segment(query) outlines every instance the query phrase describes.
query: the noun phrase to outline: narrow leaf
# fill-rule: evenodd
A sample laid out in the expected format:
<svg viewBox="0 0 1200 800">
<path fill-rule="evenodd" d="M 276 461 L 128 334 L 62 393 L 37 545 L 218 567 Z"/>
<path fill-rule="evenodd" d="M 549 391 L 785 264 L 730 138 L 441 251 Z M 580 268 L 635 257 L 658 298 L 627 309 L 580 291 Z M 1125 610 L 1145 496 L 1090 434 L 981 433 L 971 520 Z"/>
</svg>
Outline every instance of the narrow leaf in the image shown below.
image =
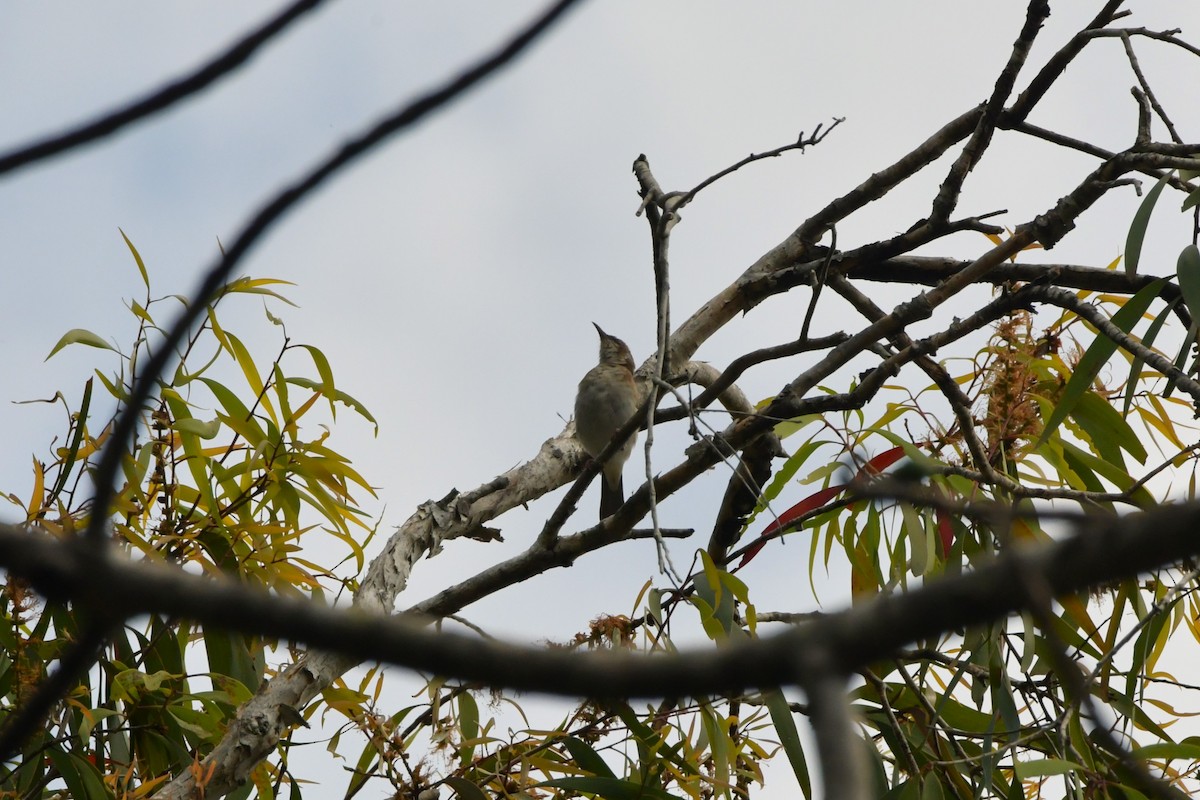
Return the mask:
<svg viewBox="0 0 1200 800">
<path fill-rule="evenodd" d="M 790 456 L 776 473 L 774 478 L 762 494 L 757 505 L 746 523 L 745 528 L 749 527 L 760 513 L 764 511 L 779 495 L 785 486 L 789 484 L 799 469 L 817 449 L 826 444 L 823 440 L 809 439 Z"/>
<path fill-rule="evenodd" d="M 580 739 L 573 737 L 567 737 L 563 741 L 577 766 L 596 776 L 614 778 L 616 777 L 609 766 L 596 751 Z"/>
<path fill-rule="evenodd" d="M 1183 297 L 1194 319 L 1200 311 L 1200 251 L 1195 244 L 1184 247 L 1177 260 L 1177 277 Z"/>
<path fill-rule="evenodd" d="M 1168 304 L 1152 322 L 1141 340 L 1146 347 L 1151 347 L 1175 306 L 1179 301 L 1178 297 L 1171 300 Z M 1140 357 L 1136 357 L 1132 363 L 1129 377 L 1126 383 L 1126 391 L 1122 416 L 1127 416 L 1130 409 L 1133 396 L 1144 366 L 1144 362 Z"/>
<path fill-rule="evenodd" d="M 791 765 L 798 782 L 803 797 L 812 797 L 811 780 L 806 760 L 792 712 L 781 690 L 775 689 L 764 693 L 764 698 L 781 745 Z"/>
<path fill-rule="evenodd" d="M 80 344 L 92 347 L 109 350 L 115 352 L 119 352 L 116 347 L 98 335 L 85 329 L 75 328 L 64 334 L 44 359 L 48 360 L 59 351 L 70 344 Z"/>
<path fill-rule="evenodd" d="M 452 788 L 461 800 L 489 800 L 489 796 L 479 787 L 467 779 L 455 776 L 450 776 L 444 779 L 445 783 Z"/>
<path fill-rule="evenodd" d="M 89 413 L 93 386 L 93 379 L 89 377 L 85 384 L 79 412 L 74 417 L 72 438 L 62 462 L 54 487 L 46 498 L 47 505 L 53 502 L 64 488 L 69 476 L 76 461 L 82 441 Z"/>
<path fill-rule="evenodd" d="M 1196 189 L 1191 192 L 1184 201 L 1181 208 L 1181 211 L 1186 211 L 1200 204 L 1200 189 Z"/>
<path fill-rule="evenodd" d="M 477 704 L 470 692 L 464 692 L 458 696 L 459 728 L 464 744 L 460 745 L 460 765 L 467 766 L 473 759 L 475 747 L 470 742 L 479 736 L 479 712 Z"/>
<path fill-rule="evenodd" d="M 1047 421 L 1035 448 L 1043 444 L 1062 422 L 1069 416 L 1080 399 L 1089 388 L 1103 366 L 1116 350 L 1117 343 L 1101 333 L 1083 355 L 1063 390 Z M 1161 279 L 1149 284 L 1134 295 L 1112 316 L 1111 321 L 1117 328 L 1127 333 L 1133 328 L 1159 293 L 1166 280 Z"/>
<path fill-rule="evenodd" d="M 886 469 L 905 455 L 905 450 L 899 446 L 895 446 L 869 459 L 859 470 L 854 480 L 862 480 L 880 475 Z"/>
<path fill-rule="evenodd" d="M 594 795 L 609 800 L 677 800 L 675 796 L 658 787 L 646 786 L 634 781 L 616 778 L 594 776 L 592 777 L 566 777 L 543 782 L 539 786 L 565 789 L 570 791 Z M 464 800 L 471 800 L 464 796 Z"/>
<path fill-rule="evenodd" d="M 207 440 L 216 437 L 220 430 L 220 422 L 217 418 L 207 422 L 193 418 L 176 420 L 173 426 L 177 432 L 193 434 Z"/>
<path fill-rule="evenodd" d="M 1081 764 L 1063 759 L 1049 758 L 1014 763 L 1014 768 L 1017 777 L 1022 780 L 1027 780 L 1031 778 L 1052 776 L 1066 774 L 1072 772 L 1087 772 L 1086 768 Z"/>
<path fill-rule="evenodd" d="M 1125 252 L 1125 266 L 1127 274 L 1131 276 L 1136 274 L 1145 235 L 1151 214 L 1156 203 L 1172 173 L 1168 170 L 1147 194 L 1134 216 L 1127 237 Z"/>
<path fill-rule="evenodd" d="M 149 282 L 148 273 L 142 258 L 134 245 L 122 229 L 118 228 L 121 235 L 133 256 L 147 290 L 149 290 Z"/>
<path fill-rule="evenodd" d="M 819 491 L 809 496 L 784 512 L 761 533 L 757 541 L 750 545 L 747 549 L 738 565 L 738 569 L 742 568 L 758 554 L 772 535 L 805 514 L 824 505 L 842 492 L 845 487 L 843 483 Z"/>
</svg>

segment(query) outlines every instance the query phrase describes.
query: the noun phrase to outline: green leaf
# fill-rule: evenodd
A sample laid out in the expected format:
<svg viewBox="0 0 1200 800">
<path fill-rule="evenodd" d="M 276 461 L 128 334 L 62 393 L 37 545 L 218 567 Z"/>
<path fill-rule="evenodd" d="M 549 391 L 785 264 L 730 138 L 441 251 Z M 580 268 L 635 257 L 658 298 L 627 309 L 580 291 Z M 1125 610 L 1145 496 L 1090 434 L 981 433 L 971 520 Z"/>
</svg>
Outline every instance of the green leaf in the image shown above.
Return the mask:
<svg viewBox="0 0 1200 800">
<path fill-rule="evenodd" d="M 1152 347 L 1158 335 L 1180 298 L 1177 297 L 1171 300 L 1168 304 L 1152 322 L 1141 340 L 1146 347 Z M 1131 364 L 1130 374 L 1126 384 L 1126 390 L 1122 416 L 1128 416 L 1137 383 L 1140 381 L 1144 363 L 1140 357 L 1136 357 Z"/>
<path fill-rule="evenodd" d="M 658 787 L 646 786 L 632 780 L 595 776 L 589 777 L 565 777 L 543 782 L 539 786 L 565 789 L 604 798 L 608 800 L 678 800 L 675 796 Z"/>
<path fill-rule="evenodd" d="M 651 728 L 642 721 L 628 704 L 619 704 L 614 710 L 636 741 L 641 762 L 645 768 L 657 759 L 666 759 L 685 775 L 699 775 L 697 767 L 679 753 L 679 746 L 668 743 L 662 734 Z"/>
<path fill-rule="evenodd" d="M 1103 366 L 1118 348 L 1116 342 L 1101 333 L 1083 355 L 1068 381 L 1045 426 L 1035 448 L 1041 445 L 1072 412 Z M 1110 322 L 1125 333 L 1130 332 L 1159 293 L 1166 280 L 1161 279 L 1149 284 L 1134 295 L 1112 317 Z"/>
<path fill-rule="evenodd" d="M 190 408 L 178 393 L 171 389 L 167 389 L 162 392 L 162 398 L 167 402 L 184 451 L 186 464 L 198 491 L 203 495 L 206 506 L 202 511 L 206 514 L 211 515 L 216 514 L 219 506 L 215 496 L 207 467 L 210 462 L 202 452 L 199 437 L 180 429 L 179 425 L 184 421 L 192 418 Z"/>
<path fill-rule="evenodd" d="M 1087 772 L 1086 768 L 1079 763 L 1063 759 L 1047 758 L 1014 763 L 1014 767 L 1017 777 L 1023 781 L 1031 778 L 1061 775 L 1073 772 Z"/>
<path fill-rule="evenodd" d="M 1127 237 L 1125 252 L 1125 268 L 1128 275 L 1133 276 L 1136 272 L 1146 231 L 1151 214 L 1156 203 L 1173 171 L 1167 171 L 1147 194 L 1134 216 Z"/>
<path fill-rule="evenodd" d="M 1123 468 L 1124 463 L 1121 451 L 1127 452 L 1143 465 L 1148 455 L 1144 446 L 1136 433 L 1109 401 L 1093 392 L 1085 392 L 1071 416 L 1091 441 L 1097 453 L 1104 459 Z"/>
<path fill-rule="evenodd" d="M 450 786 L 456 793 L 461 800 L 490 800 L 489 796 L 478 786 L 465 778 L 455 776 L 451 776 L 444 779 L 446 784 Z"/>
<path fill-rule="evenodd" d="M 699 713 L 709 746 L 709 758 L 707 762 L 711 769 L 712 780 L 717 786 L 728 785 L 730 777 L 730 753 L 734 746 L 730 736 L 728 726 L 723 718 L 714 711 L 710 704 L 702 702 L 699 707 Z"/>
<path fill-rule="evenodd" d="M 93 388 L 93 379 L 89 377 L 85 384 L 79 412 L 75 415 L 72 425 L 72 437 L 54 486 L 46 496 L 46 505 L 52 504 L 63 490 L 75 464 L 84 433 L 88 416 Z"/>
<path fill-rule="evenodd" d="M 215 300 L 232 293 L 243 293 L 264 295 L 273 297 L 295 307 L 294 303 L 276 292 L 262 287 L 273 285 L 282 285 L 293 286 L 297 284 L 286 280 L 267 278 L 252 278 L 248 276 L 243 276 L 228 283 L 219 290 Z"/>
<path fill-rule="evenodd" d="M 1099 493 L 1107 491 L 1107 487 L 1101 482 L 1092 467 L 1100 459 L 1095 459 L 1091 454 L 1060 439 L 1057 440 L 1061 448 L 1060 452 L 1067 467 L 1080 486 L 1087 491 Z M 1039 454 L 1044 454 L 1044 450 L 1039 450 Z M 1079 487 L 1073 482 L 1073 486 Z"/>
<path fill-rule="evenodd" d="M 374 742 L 369 742 L 360 754 L 355 768 L 350 771 L 350 778 L 343 800 L 350 800 L 360 792 L 374 775 L 374 763 L 379 755 Z M 452 787 L 461 799 L 468 800 L 489 800 L 479 788 L 469 781 L 460 777 L 452 776 L 445 779 L 447 784 Z M 454 782 L 460 782 L 465 785 L 461 790 Z"/>
<path fill-rule="evenodd" d="M 225 410 L 227 415 L 226 422 L 233 430 L 242 436 L 252 447 L 256 447 L 268 438 L 258 421 L 237 395 L 227 387 L 209 378 L 199 378 L 209 388 Z"/>
<path fill-rule="evenodd" d="M 341 390 L 336 390 L 334 395 L 330 399 L 331 404 L 334 399 L 350 407 L 375 426 L 375 431 L 378 435 L 378 423 L 368 410 L 357 400 Z M 288 377 L 288 383 L 315 391 L 323 391 L 322 384 L 307 378 L 297 377 Z"/>
<path fill-rule="evenodd" d="M 935 776 L 929 775 L 924 778 L 921 785 L 921 800 L 941 800 L 946 796 L 940 783 Z"/>
<path fill-rule="evenodd" d="M 262 406 L 270 416 L 274 417 L 274 410 L 270 403 L 269 398 L 264 395 L 264 384 L 252 357 L 243 343 L 233 334 L 227 331 L 225 335 L 229 351 L 233 356 L 241 369 L 254 396 L 260 398 Z"/>
<path fill-rule="evenodd" d="M 1184 742 L 1161 742 L 1134 749 L 1131 754 L 1135 758 L 1143 760 L 1154 759 L 1170 760 L 1181 759 L 1200 761 L 1200 744 Z"/>
<path fill-rule="evenodd" d="M 1186 211 L 1200 204 L 1200 189 L 1195 189 L 1185 198 L 1180 211 Z"/>
<path fill-rule="evenodd" d="M 989 678 L 988 682 L 993 706 L 999 713 L 1004 726 L 1009 730 L 1021 730 L 1021 723 L 1007 672 L 1004 668 L 997 650 L 993 650 L 993 656 L 989 665 Z"/>
<path fill-rule="evenodd" d="M 702 550 L 700 554 L 706 582 L 696 581 L 696 599 L 703 601 L 704 606 L 696 605 L 701 610 L 702 622 L 706 631 L 714 640 L 727 637 L 734 627 L 734 594 L 727 589 L 722 580 L 722 572 L 715 564 L 707 552 Z"/>
<path fill-rule="evenodd" d="M 1135 726 L 1156 736 L 1162 741 L 1172 742 L 1170 735 L 1131 698 L 1123 693 L 1110 688 L 1107 693 L 1106 699 L 1111 707 L 1133 722 Z"/>
<path fill-rule="evenodd" d="M 1177 260 L 1177 279 L 1184 299 L 1194 319 L 1200 312 L 1200 252 L 1195 244 L 1184 247 Z"/>
<path fill-rule="evenodd" d="M 205 630 L 204 641 L 210 668 L 214 673 L 233 679 L 245 687 L 257 687 L 261 681 L 261 674 L 246 643 L 246 637 L 239 633 L 219 630 Z"/>
<path fill-rule="evenodd" d="M 336 390 L 332 370 L 327 358 L 321 350 L 312 345 L 301 345 L 301 348 L 308 351 L 321 380 L 319 390 L 326 395 L 331 404 L 331 412 L 335 411 L 332 405 Z"/>
<path fill-rule="evenodd" d="M 172 426 L 177 432 L 193 434 L 207 440 L 216 437 L 220 429 L 220 422 L 217 418 L 207 422 L 193 418 L 188 418 L 175 421 Z"/>
<path fill-rule="evenodd" d="M 664 615 L 663 617 L 662 598 L 663 590 L 659 589 L 653 589 L 648 593 L 647 610 L 650 615 L 660 627 L 663 625 Z"/>
<path fill-rule="evenodd" d="M 583 741 L 575 737 L 566 737 L 563 741 L 576 765 L 595 776 L 615 778 L 616 777 L 609 766 L 597 752 Z"/>
<path fill-rule="evenodd" d="M 459 729 L 464 743 L 459 748 L 460 764 L 464 766 L 470 763 L 474 755 L 475 745 L 467 743 L 477 738 L 479 734 L 479 713 L 477 704 L 470 692 L 464 691 L 457 698 L 459 717 Z"/>
<path fill-rule="evenodd" d="M 180 727 L 205 742 L 218 742 L 225 725 L 224 719 L 213 711 L 202 710 L 178 705 L 167 706 L 168 711 Z"/>
<path fill-rule="evenodd" d="M 817 449 L 828 443 L 821 440 L 809 439 L 790 456 L 779 470 L 760 498 L 753 512 L 747 520 L 743 530 L 748 530 L 759 514 L 771 505 L 777 498 L 785 486 L 788 486 L 799 469 Z"/>
<path fill-rule="evenodd" d="M 99 773 L 94 766 L 79 756 L 64 751 L 54 746 L 47 753 L 55 768 L 61 775 L 73 800 L 104 800 L 112 796 L 105 788 Z"/>
<path fill-rule="evenodd" d="M 129 306 L 134 315 L 150 326 L 154 326 L 155 323 L 152 317 L 147 310 L 141 304 L 134 300 L 131 300 Z"/>
<path fill-rule="evenodd" d="M 90 737 L 94 727 L 104 720 L 115 716 L 119 716 L 121 712 L 111 709 L 95 708 L 89 710 L 86 715 L 82 715 L 78 735 L 81 740 L 86 740 Z"/>
<path fill-rule="evenodd" d="M 147 290 L 150 288 L 149 282 L 148 273 L 142 258 L 137 250 L 131 241 L 121 228 L 117 228 L 133 256 Z"/>
<path fill-rule="evenodd" d="M 809 414 L 793 418 L 776 424 L 773 432 L 782 440 L 798 432 L 811 423 L 823 419 L 821 414 Z M 774 396 L 762 399 L 756 406 L 756 410 L 762 410 L 775 400 Z"/>
<path fill-rule="evenodd" d="M 764 693 L 764 699 L 781 744 L 790 763 L 804 797 L 812 797 L 811 780 L 804 753 L 792 712 L 781 690 L 776 689 Z"/>
<path fill-rule="evenodd" d="M 1197 340 L 1198 333 L 1200 333 L 1200 320 L 1194 318 L 1181 344 L 1180 349 L 1173 363 L 1175 369 L 1183 372 L 1187 366 L 1187 359 L 1193 345 Z M 1171 379 L 1167 384 L 1161 396 L 1165 400 L 1172 395 L 1177 383 Z"/>
<path fill-rule="evenodd" d="M 70 330 L 61 337 L 44 360 L 48 360 L 59 351 L 70 344 L 79 344 L 107 350 L 114 352 L 119 352 L 116 347 L 98 335 L 85 329 L 77 328 Z"/>
</svg>

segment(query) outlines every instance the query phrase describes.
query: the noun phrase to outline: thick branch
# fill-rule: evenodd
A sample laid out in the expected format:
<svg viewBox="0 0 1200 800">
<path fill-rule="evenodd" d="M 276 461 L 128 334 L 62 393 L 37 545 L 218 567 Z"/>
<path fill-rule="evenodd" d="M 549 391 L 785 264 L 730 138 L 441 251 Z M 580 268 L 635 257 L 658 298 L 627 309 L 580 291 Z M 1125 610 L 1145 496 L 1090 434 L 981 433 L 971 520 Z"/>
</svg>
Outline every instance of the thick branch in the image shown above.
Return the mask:
<svg viewBox="0 0 1200 800">
<path fill-rule="evenodd" d="M 156 613 L 194 620 L 203 625 L 336 649 L 357 660 L 382 660 L 417 670 L 492 685 L 585 697 L 703 696 L 714 693 L 796 684 L 828 673 L 847 674 L 910 643 L 962 627 L 1000 619 L 1030 604 L 1020 573 L 1037 576 L 1056 597 L 1130 577 L 1200 555 L 1200 540 L 1193 534 L 1200 524 L 1200 503 L 1190 502 L 1122 516 L 1095 515 L 1079 518 L 1080 533 L 1045 547 L 1008 549 L 1003 556 L 974 571 L 933 580 L 918 590 L 862 601 L 849 610 L 815 617 L 810 623 L 769 638 L 649 658 L 614 652 L 576 653 L 512 645 L 462 635 L 430 631 L 421 620 L 334 609 L 309 601 L 275 596 L 237 583 L 192 575 L 163 564 L 113 560 L 111 581 L 91 569 L 90 550 L 77 539 L 62 539 L 0 525 L 0 562 L 10 573 L 26 578 L 40 591 L 59 601 L 105 596 L 122 614 Z"/>
</svg>

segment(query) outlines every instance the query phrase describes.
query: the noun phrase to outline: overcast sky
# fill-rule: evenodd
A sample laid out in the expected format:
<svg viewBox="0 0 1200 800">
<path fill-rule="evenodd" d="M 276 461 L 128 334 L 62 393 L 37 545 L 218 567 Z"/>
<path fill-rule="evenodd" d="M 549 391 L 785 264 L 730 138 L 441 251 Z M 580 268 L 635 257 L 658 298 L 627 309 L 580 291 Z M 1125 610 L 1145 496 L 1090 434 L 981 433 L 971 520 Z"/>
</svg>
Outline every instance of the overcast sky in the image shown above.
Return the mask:
<svg viewBox="0 0 1200 800">
<path fill-rule="evenodd" d="M 987 97 L 1023 20 L 1022 3 L 713 2 L 587 2 L 512 68 L 359 163 L 291 213 L 244 262 L 243 272 L 296 282 L 284 291 L 300 308 L 269 303 L 294 341 L 315 344 L 329 356 L 341 388 L 360 399 L 380 421 L 379 435 L 346 413 L 331 440 L 380 491 L 363 504 L 391 530 L 423 500 L 474 487 L 534 454 L 570 414 L 576 382 L 596 358 L 595 321 L 628 341 L 640 363 L 654 343 L 653 292 L 647 225 L 639 218 L 631 162 L 644 152 L 664 189 L 685 189 L 750 152 L 777 147 L 839 116 L 847 119 L 820 147 L 749 167 L 709 189 L 685 213 L 671 247 L 674 320 L 681 321 L 823 204 L 917 145 L 945 122 Z M 127 346 L 135 325 L 123 302 L 144 292 L 119 227 L 146 258 L 155 296 L 191 292 L 201 271 L 271 192 L 381 115 L 454 72 L 528 19 L 540 2 L 411 3 L 343 0 L 304 20 L 232 78 L 164 114 L 84 150 L 0 179 L 0 342 L 5 358 L 0 407 L 7 457 L 0 464 L 0 490 L 28 498 L 31 456 L 45 459 L 50 437 L 64 433 L 62 407 L 10 404 L 63 392 L 75 406 L 91 369 L 117 366 L 110 353 L 75 347 L 43 361 L 64 330 L 82 327 Z M 0 151 L 88 117 L 189 70 L 274 9 L 276 4 L 225 1 L 149 3 L 10 3 L 0 35 Z M 565 638 L 602 610 L 628 613 L 638 586 L 656 574 L 651 545 L 623 547 L 501 595 L 504 602 L 467 614 L 494 632 Z M 1095 161 L 1003 133 L 964 193 L 963 214 L 1010 209 L 997 223 L 1015 225 L 1048 208 L 1088 173 Z M 1131 143 L 1137 115 L 1128 91 L 1134 80 L 1117 39 L 1091 45 L 1031 119 L 1118 151 Z M 1119 254 L 1138 198 L 1128 189 L 1097 205 L 1058 249 L 1031 258 L 1104 266 Z M 507 545 L 455 544 L 416 573 L 404 607 L 531 541 L 541 519 L 534 513 L 500 520 Z M 807 292 L 771 301 L 717 335 L 697 356 L 721 366 L 740 351 L 796 337 Z M 947 165 L 943 160 L 908 188 L 838 226 L 844 249 L 904 230 L 924 213 Z M 1185 136 L 1197 134 L 1196 67 L 1179 52 L 1137 41 L 1144 70 Z M 1098 2 L 1057 2 L 1018 86 L 1099 7 Z M 230 326 L 266 361 L 281 343 L 256 298 L 225 307 Z M 1197 30 L 1200 3 L 1139 0 L 1125 25 Z M 1171 273 L 1187 220 L 1168 212 L 1155 219 L 1142 272 Z M 666 505 L 666 526 L 700 525 L 724 486 L 724 475 Z M 799 367 L 787 362 L 748 376 L 743 386 L 753 401 L 774 393 Z M 755 569 L 804 575 L 804 544 Z M 818 313 L 815 334 L 844 329 L 853 320 L 832 304 Z M 979 235 L 965 235 L 935 251 L 966 257 L 989 246 Z M 523 620 L 562 596 L 572 600 L 562 618 Z M 684 436 L 665 433 L 658 465 L 674 464 Z M 812 596 L 793 587 L 787 610 L 812 607 Z M 906 296 L 877 285 L 879 304 L 887 309 Z M 584 523 L 596 513 L 594 489 L 581 505 Z M 698 541 L 676 549 L 683 569 Z"/>
</svg>

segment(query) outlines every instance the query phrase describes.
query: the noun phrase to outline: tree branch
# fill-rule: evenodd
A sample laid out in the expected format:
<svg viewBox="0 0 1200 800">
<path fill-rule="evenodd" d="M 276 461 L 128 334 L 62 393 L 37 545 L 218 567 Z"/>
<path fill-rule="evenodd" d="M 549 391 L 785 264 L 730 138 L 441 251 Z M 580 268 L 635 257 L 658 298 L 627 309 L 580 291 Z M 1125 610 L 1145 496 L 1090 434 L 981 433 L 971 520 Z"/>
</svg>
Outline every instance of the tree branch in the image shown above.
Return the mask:
<svg viewBox="0 0 1200 800">
<path fill-rule="evenodd" d="M 1079 515 L 1080 533 L 1038 548 L 1014 548 L 972 572 L 941 577 L 904 594 L 878 596 L 844 611 L 824 615 L 775 636 L 722 647 L 647 658 L 620 652 L 571 653 L 495 642 L 453 633 L 435 633 L 424 626 L 427 619 L 411 615 L 396 617 L 330 608 L 314 602 L 277 596 L 231 581 L 201 577 L 164 564 L 114 560 L 111 581 L 93 571 L 89 549 L 78 539 L 61 539 L 0 524 L 0 563 L 56 602 L 104 594 L 121 615 L 156 613 L 194 620 L 205 626 L 295 641 L 340 652 L 357 661 L 378 659 L 420 671 L 497 686 L 585 697 L 703 696 L 714 693 L 799 684 L 828 673 L 846 675 L 913 642 L 962 627 L 1000 619 L 1032 602 L 1017 572 L 1037 576 L 1055 597 L 1130 577 L 1200 555 L 1200 542 L 1193 534 L 1200 522 L 1200 502 L 1189 502 L 1126 515 Z M 820 658 L 805 654 L 824 651 Z"/>
<path fill-rule="evenodd" d="M 135 122 L 149 117 L 206 88 L 247 62 L 260 48 L 304 15 L 320 6 L 324 0 L 298 0 L 194 72 L 167 84 L 151 94 L 58 135 L 41 139 L 0 155 L 0 175 L 71 150 L 110 135 Z"/>
</svg>

